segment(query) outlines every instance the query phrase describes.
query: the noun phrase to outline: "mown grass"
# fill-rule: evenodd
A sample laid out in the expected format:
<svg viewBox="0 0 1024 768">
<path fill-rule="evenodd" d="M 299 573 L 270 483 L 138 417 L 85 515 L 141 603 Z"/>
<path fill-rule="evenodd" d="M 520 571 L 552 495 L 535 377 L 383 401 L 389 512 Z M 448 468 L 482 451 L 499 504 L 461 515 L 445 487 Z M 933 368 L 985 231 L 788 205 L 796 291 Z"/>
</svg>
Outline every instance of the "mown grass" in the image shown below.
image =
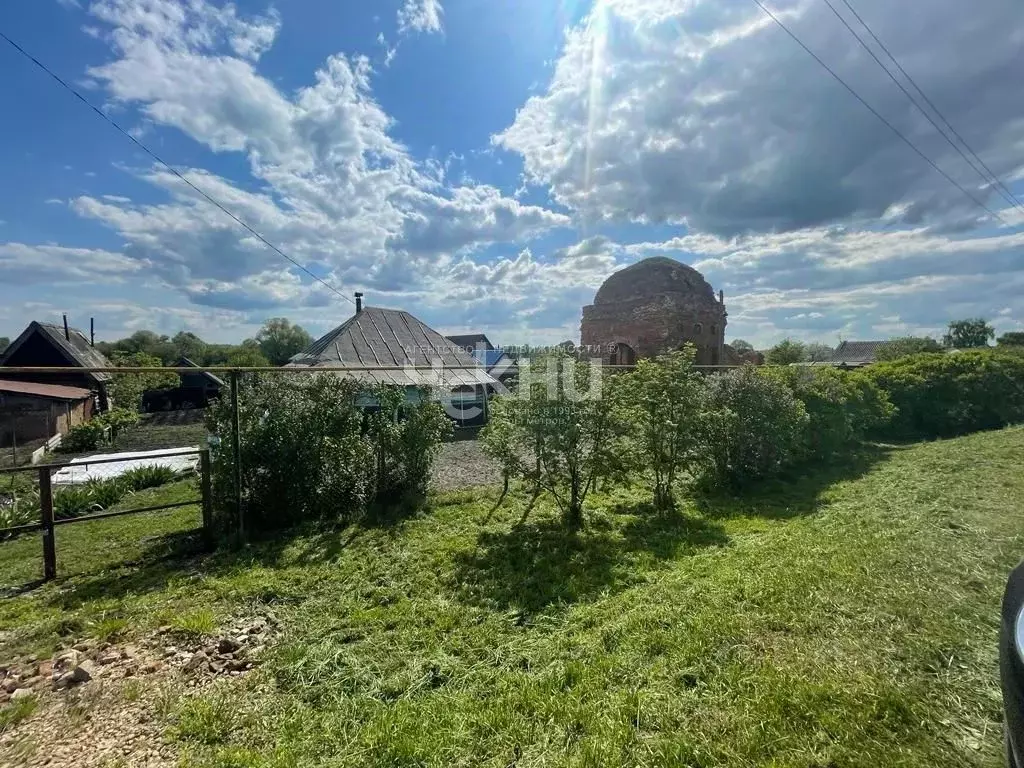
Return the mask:
<svg viewBox="0 0 1024 768">
<path fill-rule="evenodd" d="M 182 532 L 185 512 L 169 513 L 155 539 L 142 543 L 137 520 L 111 521 L 108 529 L 68 526 L 63 558 L 78 557 L 78 575 L 0 603 L 4 651 L 54 643 L 65 630 L 89 633 L 104 620 L 129 619 L 132 632 L 205 610 L 220 618 L 271 603 L 284 629 L 261 671 L 165 706 L 168 731 L 190 766 L 538 766 L 1000 766 L 1001 720 L 996 661 L 999 599 L 1007 573 L 1024 552 L 1024 477 L 1018 470 L 1024 428 L 868 452 L 849 465 L 774 484 L 754 496 L 694 499 L 673 519 L 652 517 L 640 489 L 620 489 L 595 497 L 587 530 L 573 534 L 560 529 L 555 511 L 540 503 L 522 526 L 523 498 L 490 515 L 496 492 L 476 491 L 433 498 L 429 515 L 384 527 L 312 531 L 255 545 L 241 552 L 191 556 L 195 533 Z M 19 541 L 0 545 L 0 572 L 7 583 L 24 570 Z"/>
</svg>

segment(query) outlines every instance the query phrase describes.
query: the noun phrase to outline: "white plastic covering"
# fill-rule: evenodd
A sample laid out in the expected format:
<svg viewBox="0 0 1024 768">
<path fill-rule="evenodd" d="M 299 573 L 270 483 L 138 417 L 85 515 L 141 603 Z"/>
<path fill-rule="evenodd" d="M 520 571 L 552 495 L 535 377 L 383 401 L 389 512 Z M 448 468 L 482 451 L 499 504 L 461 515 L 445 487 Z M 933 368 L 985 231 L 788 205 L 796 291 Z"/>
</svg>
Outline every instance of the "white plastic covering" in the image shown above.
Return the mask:
<svg viewBox="0 0 1024 768">
<path fill-rule="evenodd" d="M 153 466 L 167 466 L 177 472 L 182 472 L 196 469 L 199 461 L 199 446 L 144 451 L 103 454 L 74 459 L 70 465 L 62 468 L 52 475 L 52 484 L 57 485 L 68 485 L 82 483 L 92 479 L 107 479 L 115 477 L 138 467 Z M 102 459 L 119 459 L 108 463 L 94 463 Z"/>
</svg>

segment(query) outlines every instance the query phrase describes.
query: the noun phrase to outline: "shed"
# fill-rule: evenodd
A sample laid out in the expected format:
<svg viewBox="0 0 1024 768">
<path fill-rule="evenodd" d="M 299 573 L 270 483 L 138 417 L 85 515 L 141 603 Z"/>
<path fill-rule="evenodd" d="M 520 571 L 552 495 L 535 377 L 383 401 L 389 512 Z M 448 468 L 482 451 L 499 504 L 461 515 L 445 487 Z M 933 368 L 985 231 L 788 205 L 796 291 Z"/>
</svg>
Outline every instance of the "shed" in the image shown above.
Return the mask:
<svg viewBox="0 0 1024 768">
<path fill-rule="evenodd" d="M 59 367 L 106 368 L 113 367 L 105 356 L 91 344 L 89 339 L 79 329 L 32 321 L 0 356 L 0 367 Z M 98 394 L 101 411 L 107 409 L 107 393 L 106 386 L 111 379 L 111 374 L 84 370 L 80 373 L 61 372 L 49 373 L 2 373 L 5 379 L 43 383 L 89 390 Z"/>
<path fill-rule="evenodd" d="M 483 367 L 491 376 L 507 387 L 510 381 L 518 377 L 518 368 L 515 360 L 502 349 L 493 345 L 485 334 L 480 333 L 450 335 L 445 338 L 456 347 L 469 353 L 479 365 Z"/>
<path fill-rule="evenodd" d="M 51 384 L 13 380 L 0 380 L 0 446 L 25 443 L 33 440 L 47 439 L 57 434 L 65 434 L 71 427 L 88 421 L 93 415 L 94 393 L 88 389 Z"/>
<path fill-rule="evenodd" d="M 340 367 L 352 369 L 337 375 L 374 385 L 382 383 L 408 388 L 410 399 L 414 399 L 413 389 L 428 388 L 435 391 L 451 417 L 468 426 L 470 419 L 461 417 L 471 411 L 480 422 L 484 421 L 486 412 L 486 387 L 498 383 L 473 357 L 408 312 L 395 309 L 365 307 L 339 326 L 318 339 L 304 351 L 292 357 L 286 367 Z"/>
</svg>

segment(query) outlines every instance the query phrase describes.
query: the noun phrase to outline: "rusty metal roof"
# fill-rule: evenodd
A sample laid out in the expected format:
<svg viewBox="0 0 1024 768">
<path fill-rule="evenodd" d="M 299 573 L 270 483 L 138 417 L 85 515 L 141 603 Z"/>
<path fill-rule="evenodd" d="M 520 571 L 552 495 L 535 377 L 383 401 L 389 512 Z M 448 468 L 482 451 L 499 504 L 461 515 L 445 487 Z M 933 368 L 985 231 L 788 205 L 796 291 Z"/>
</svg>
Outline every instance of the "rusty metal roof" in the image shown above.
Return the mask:
<svg viewBox="0 0 1024 768">
<path fill-rule="evenodd" d="M 91 345 L 89 340 L 82 331 L 70 327 L 66 337 L 63 327 L 53 324 L 32 321 L 0 356 L 0 367 L 7 366 L 9 361 L 20 347 L 34 334 L 38 334 L 44 338 L 66 358 L 70 366 L 79 366 L 85 368 L 108 368 L 113 366 L 101 352 Z M 86 371 L 82 373 L 98 384 L 111 380 L 112 376 L 108 373 Z"/>
<path fill-rule="evenodd" d="M 16 394 L 70 401 L 76 401 L 86 399 L 92 396 L 92 392 L 87 389 L 58 385 L 21 381 L 0 380 L 0 393 Z"/>
</svg>

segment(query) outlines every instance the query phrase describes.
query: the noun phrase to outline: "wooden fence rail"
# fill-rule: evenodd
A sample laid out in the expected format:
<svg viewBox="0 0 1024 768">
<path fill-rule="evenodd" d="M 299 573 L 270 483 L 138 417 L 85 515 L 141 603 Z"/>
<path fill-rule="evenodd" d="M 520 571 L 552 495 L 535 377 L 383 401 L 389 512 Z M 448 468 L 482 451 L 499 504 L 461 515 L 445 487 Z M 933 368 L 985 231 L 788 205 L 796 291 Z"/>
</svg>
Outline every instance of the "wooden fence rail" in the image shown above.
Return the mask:
<svg viewBox="0 0 1024 768">
<path fill-rule="evenodd" d="M 89 522 L 94 520 L 160 511 L 201 504 L 204 537 L 208 540 L 212 537 L 212 513 L 211 466 L 209 449 L 198 449 L 195 453 L 200 457 L 200 498 L 139 508 L 109 512 L 105 511 L 83 516 L 63 519 L 54 519 L 52 471 L 67 466 L 85 466 L 89 464 L 100 464 L 124 461 L 124 458 L 103 459 L 75 464 L 71 461 L 30 466 L 0 468 L 0 475 L 31 471 L 38 472 L 41 522 L 0 529 L 0 537 L 7 535 L 42 531 L 44 582 L 56 578 L 56 546 L 54 533 L 56 526 Z M 193 451 L 183 454 L 180 450 L 146 456 L 147 460 L 173 456 L 192 455 Z"/>
</svg>

